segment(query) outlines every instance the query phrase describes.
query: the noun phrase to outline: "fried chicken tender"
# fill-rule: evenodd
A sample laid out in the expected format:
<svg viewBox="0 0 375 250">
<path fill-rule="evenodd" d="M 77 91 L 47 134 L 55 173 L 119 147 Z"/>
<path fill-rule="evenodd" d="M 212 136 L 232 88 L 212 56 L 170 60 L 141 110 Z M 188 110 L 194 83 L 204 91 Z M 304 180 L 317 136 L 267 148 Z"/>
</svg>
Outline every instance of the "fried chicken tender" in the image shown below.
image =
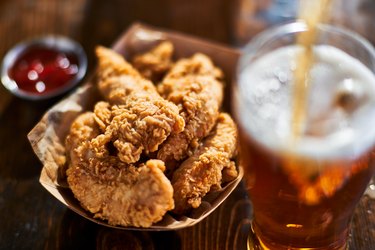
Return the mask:
<svg viewBox="0 0 375 250">
<path fill-rule="evenodd" d="M 98 77 L 98 85 L 99 89 L 109 102 L 99 102 L 94 109 L 95 117 L 103 133 L 94 140 L 95 148 L 95 154 L 99 157 L 105 157 L 106 153 L 106 149 L 111 142 L 117 150 L 119 159 L 126 163 L 133 163 L 139 160 L 142 153 L 148 154 L 156 151 L 163 142 L 170 136 L 181 132 L 185 125 L 185 121 L 179 113 L 178 107 L 173 103 L 162 98 L 158 93 L 154 85 L 149 81 L 142 78 L 139 73 L 118 54 L 111 50 L 100 47 L 97 50 L 99 60 Z"/>
<path fill-rule="evenodd" d="M 79 152 L 82 151 L 78 148 L 82 146 L 82 143 L 86 142 L 91 139 L 94 138 L 100 134 L 100 130 L 95 121 L 92 112 L 87 112 L 78 116 L 71 125 L 70 132 L 65 141 L 65 147 L 68 154 L 68 158 L 71 165 L 77 165 L 80 161 L 80 157 Z"/>
<path fill-rule="evenodd" d="M 123 104 L 128 97 L 130 95 L 137 92 L 147 92 L 151 95 L 156 97 L 158 96 L 155 85 L 148 80 L 144 79 L 136 69 L 123 58 L 123 56 L 110 49 L 99 46 L 96 49 L 96 55 L 98 59 L 97 80 L 98 88 L 106 100 L 112 104 Z"/>
<path fill-rule="evenodd" d="M 155 83 L 160 81 L 169 70 L 172 66 L 173 62 L 172 61 L 172 55 L 174 49 L 172 43 L 168 41 L 164 41 L 150 51 L 146 53 L 139 55 L 135 56 L 132 62 L 133 66 L 140 72 L 143 77 L 150 80 Z"/>
<path fill-rule="evenodd" d="M 93 157 L 93 149 L 92 140 L 100 135 L 100 127 L 96 122 L 95 115 L 91 112 L 87 112 L 77 117 L 73 123 L 69 134 L 66 140 L 66 147 L 69 151 L 71 160 L 67 172 L 67 181 L 74 195 L 80 202 L 82 207 L 94 214 L 95 217 L 107 220 L 110 225 L 116 225 L 142 227 L 149 227 L 154 223 L 161 220 L 167 211 L 173 209 L 174 205 L 173 196 L 173 189 L 170 182 L 164 174 L 165 167 L 163 162 L 159 160 L 149 160 L 145 163 L 141 163 L 138 167 L 119 161 L 117 157 L 110 155 L 103 158 Z"/>
<path fill-rule="evenodd" d="M 169 171 L 172 171 L 176 163 L 192 153 L 198 146 L 201 139 L 208 135 L 215 124 L 218 116 L 223 97 L 223 84 L 221 80 L 223 76 L 222 72 L 214 66 L 212 62 L 207 56 L 198 53 L 190 58 L 179 60 L 166 76 L 158 88 L 159 93 L 165 98 L 178 106 L 180 114 L 185 119 L 185 127 L 183 131 L 172 135 L 162 144 L 158 153 L 157 157 L 165 162 Z"/>
<path fill-rule="evenodd" d="M 193 208 L 197 208 L 201 203 L 201 199 L 211 190 L 220 188 L 222 182 L 227 182 L 236 178 L 238 174 L 233 159 L 237 153 L 237 146 L 238 133 L 235 123 L 229 115 L 225 113 L 220 113 L 217 123 L 210 135 L 204 139 L 203 143 L 193 155 L 184 161 L 178 169 L 174 173 L 172 179 L 172 184 L 174 192 L 175 209 L 172 211 L 178 214 L 182 214 Z"/>
</svg>

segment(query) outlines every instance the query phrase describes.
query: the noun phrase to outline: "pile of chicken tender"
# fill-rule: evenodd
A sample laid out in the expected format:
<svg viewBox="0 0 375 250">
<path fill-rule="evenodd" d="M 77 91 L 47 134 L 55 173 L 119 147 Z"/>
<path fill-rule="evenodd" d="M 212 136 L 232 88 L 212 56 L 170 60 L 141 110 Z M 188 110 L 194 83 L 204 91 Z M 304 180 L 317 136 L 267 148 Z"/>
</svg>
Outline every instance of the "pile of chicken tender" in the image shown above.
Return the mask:
<svg viewBox="0 0 375 250">
<path fill-rule="evenodd" d="M 238 144 L 238 135 L 236 126 L 229 114 L 221 112 L 224 86 L 222 71 L 216 67 L 208 56 L 198 52 L 190 57 L 173 61 L 173 44 L 165 40 L 146 53 L 137 55 L 127 62 L 123 56 L 108 48 L 96 47 L 96 53 L 98 64 L 95 81 L 102 98 L 91 110 L 80 114 L 73 122 L 65 142 L 68 160 L 67 181 L 72 192 L 83 208 L 92 213 L 94 217 L 102 219 L 113 225 L 140 227 L 149 227 L 161 220 L 166 213 L 176 216 L 185 215 L 201 205 L 202 198 L 212 191 L 219 190 L 226 183 L 235 179 L 238 174 L 235 162 Z"/>
</svg>

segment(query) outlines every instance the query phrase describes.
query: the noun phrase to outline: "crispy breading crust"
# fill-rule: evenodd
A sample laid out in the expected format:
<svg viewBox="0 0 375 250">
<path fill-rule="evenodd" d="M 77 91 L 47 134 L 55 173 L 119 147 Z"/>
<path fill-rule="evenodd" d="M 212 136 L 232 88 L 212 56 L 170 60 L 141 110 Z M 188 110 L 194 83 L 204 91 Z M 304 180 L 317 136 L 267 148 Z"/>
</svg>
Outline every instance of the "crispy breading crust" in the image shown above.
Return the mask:
<svg viewBox="0 0 375 250">
<path fill-rule="evenodd" d="M 150 51 L 140 55 L 136 55 L 133 59 L 132 63 L 135 68 L 140 72 L 143 77 L 150 80 L 155 83 L 159 82 L 169 70 L 173 66 L 172 57 L 173 51 L 174 49 L 172 43 L 168 41 L 162 42 Z"/>
<path fill-rule="evenodd" d="M 221 113 L 219 117 L 216 125 L 212 132 L 208 137 L 204 139 L 203 143 L 197 151 L 190 157 L 182 163 L 174 173 L 172 179 L 172 183 L 174 191 L 175 209 L 172 211 L 178 214 L 182 214 L 193 208 L 197 208 L 201 204 L 201 200 L 210 190 L 220 188 L 221 182 L 233 180 L 238 174 L 235 168 L 235 164 L 233 160 L 237 153 L 237 144 L 238 134 L 236 126 L 231 117 L 225 113 Z M 225 175 L 223 177 L 223 171 L 225 171 Z"/>
<path fill-rule="evenodd" d="M 174 207 L 173 194 L 173 189 L 170 182 L 164 174 L 165 167 L 163 162 L 159 160 L 149 160 L 144 164 L 142 163 L 138 166 L 126 164 L 122 162 L 115 156 L 107 156 L 103 158 L 94 157 L 92 140 L 101 133 L 99 126 L 95 121 L 94 114 L 89 111 L 76 118 L 71 127 L 70 133 L 66 141 L 67 147 L 70 151 L 70 156 L 71 160 L 67 172 L 67 181 L 73 193 L 84 208 L 94 214 L 95 217 L 107 220 L 109 224 L 126 226 L 147 227 L 162 219 L 165 213 Z"/>
<path fill-rule="evenodd" d="M 143 152 L 148 154 L 157 150 L 160 144 L 164 142 L 170 134 L 177 134 L 183 130 L 185 123 L 183 117 L 179 115 L 178 107 L 174 104 L 164 99 L 157 93 L 156 89 L 152 83 L 142 78 L 139 73 L 118 54 L 113 51 L 102 47 L 98 47 L 97 52 L 99 63 L 97 82 L 99 90 L 108 101 L 108 103 L 103 103 L 99 102 L 94 109 L 97 121 L 99 122 L 101 129 L 104 133 L 95 140 L 96 149 L 95 153 L 101 156 L 105 156 L 108 143 L 113 143 L 114 147 L 118 150 L 118 156 L 120 160 L 126 163 L 134 163 L 138 161 Z"/>
<path fill-rule="evenodd" d="M 187 59 L 182 59 L 178 61 L 158 87 L 159 93 L 165 98 L 178 106 L 180 114 L 185 120 L 185 127 L 182 132 L 172 135 L 162 144 L 157 157 L 165 162 L 169 171 L 173 171 L 177 162 L 190 155 L 198 146 L 201 139 L 208 135 L 215 124 L 223 98 L 223 93 L 222 72 L 214 66 L 212 62 L 207 56 L 198 53 Z"/>
</svg>

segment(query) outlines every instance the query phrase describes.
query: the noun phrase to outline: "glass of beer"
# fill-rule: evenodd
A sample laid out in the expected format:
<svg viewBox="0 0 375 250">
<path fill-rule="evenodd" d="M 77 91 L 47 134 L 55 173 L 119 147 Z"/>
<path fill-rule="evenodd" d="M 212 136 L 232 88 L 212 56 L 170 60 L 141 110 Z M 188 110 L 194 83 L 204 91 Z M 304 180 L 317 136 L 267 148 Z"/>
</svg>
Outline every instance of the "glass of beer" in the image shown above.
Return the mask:
<svg viewBox="0 0 375 250">
<path fill-rule="evenodd" d="M 299 61 L 297 54 L 303 52 L 303 48 L 295 42 L 298 34 L 308 31 L 306 25 L 297 21 L 264 31 L 256 37 L 245 47 L 238 64 L 237 81 L 233 88 L 233 111 L 239 127 L 241 146 L 240 154 L 242 163 L 245 168 L 245 181 L 253 207 L 252 232 L 248 242 L 256 249 L 346 249 L 352 214 L 374 173 L 375 117 L 375 50 L 365 39 L 350 31 L 328 25 L 318 24 L 318 34 L 313 49 L 314 61 L 308 73 L 310 82 L 307 93 L 303 124 L 299 124 L 302 134 L 296 139 L 293 135 L 294 109 L 299 108 L 292 104 L 298 95 L 293 89 L 295 74 Z"/>
</svg>

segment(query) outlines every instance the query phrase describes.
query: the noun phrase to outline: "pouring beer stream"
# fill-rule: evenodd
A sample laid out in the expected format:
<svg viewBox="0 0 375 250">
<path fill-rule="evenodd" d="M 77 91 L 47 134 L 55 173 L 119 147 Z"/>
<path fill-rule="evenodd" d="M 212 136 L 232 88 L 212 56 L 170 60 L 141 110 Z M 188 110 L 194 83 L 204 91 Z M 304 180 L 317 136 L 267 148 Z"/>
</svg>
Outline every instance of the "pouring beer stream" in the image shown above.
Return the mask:
<svg viewBox="0 0 375 250">
<path fill-rule="evenodd" d="M 329 16 L 332 0 L 319 0 L 317 1 L 301 1 L 300 6 L 299 19 L 305 23 L 307 28 L 306 31 L 298 34 L 296 44 L 300 46 L 301 50 L 296 54 L 296 67 L 294 71 L 294 82 L 292 96 L 291 139 L 291 148 L 293 152 L 294 147 L 298 147 L 298 143 L 307 131 L 307 104 L 309 96 L 311 81 L 310 73 L 315 61 L 314 49 L 319 33 L 317 28 L 319 24 L 325 22 Z M 340 166 L 334 167 L 333 165 L 325 170 L 317 169 L 318 165 L 310 159 L 293 154 L 289 154 L 286 158 L 284 166 L 290 174 L 292 180 L 298 187 L 300 194 L 300 200 L 310 205 L 318 203 L 323 196 L 332 196 L 348 177 L 348 171 L 343 171 Z M 361 164 L 359 168 L 364 167 Z M 352 172 L 356 171 L 353 168 Z M 323 172 L 319 174 L 318 171 Z"/>
<path fill-rule="evenodd" d="M 332 0 L 317 0 L 315 1 L 301 1 L 299 19 L 305 23 L 307 27 L 307 31 L 298 34 L 297 39 L 297 45 L 300 45 L 303 49 L 297 54 L 296 63 L 297 61 L 296 68 L 294 72 L 294 79 L 295 81 L 293 93 L 292 120 L 292 132 L 291 136 L 292 142 L 292 146 L 302 136 L 306 119 L 306 105 L 308 97 L 310 81 L 310 71 L 314 63 L 314 57 L 313 46 L 315 45 L 318 33 L 317 25 L 328 18 L 329 10 L 331 6 Z"/>
</svg>

